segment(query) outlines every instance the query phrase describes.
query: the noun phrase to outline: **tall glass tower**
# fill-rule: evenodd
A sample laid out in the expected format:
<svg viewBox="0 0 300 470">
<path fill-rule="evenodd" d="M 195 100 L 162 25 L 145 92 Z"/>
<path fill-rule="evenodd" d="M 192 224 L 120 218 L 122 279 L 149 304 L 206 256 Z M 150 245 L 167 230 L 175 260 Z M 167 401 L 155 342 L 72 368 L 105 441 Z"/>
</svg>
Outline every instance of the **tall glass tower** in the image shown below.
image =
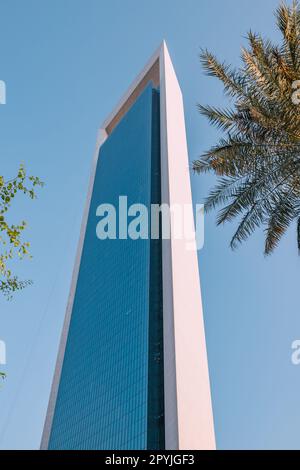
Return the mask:
<svg viewBox="0 0 300 470">
<path fill-rule="evenodd" d="M 136 203 L 143 204 L 150 209 L 151 204 L 179 204 L 192 205 L 182 97 L 165 42 L 163 43 L 100 129 L 91 176 L 66 314 L 41 445 L 41 449 L 213 449 L 215 444 L 197 258 L 197 250 L 187 250 L 185 242 L 172 236 L 168 239 L 141 238 L 136 240 L 126 237 L 119 231 L 116 238 L 99 239 L 96 235 L 98 205 L 104 203 L 119 208 L 119 196 L 126 196 L 128 206 Z"/>
</svg>

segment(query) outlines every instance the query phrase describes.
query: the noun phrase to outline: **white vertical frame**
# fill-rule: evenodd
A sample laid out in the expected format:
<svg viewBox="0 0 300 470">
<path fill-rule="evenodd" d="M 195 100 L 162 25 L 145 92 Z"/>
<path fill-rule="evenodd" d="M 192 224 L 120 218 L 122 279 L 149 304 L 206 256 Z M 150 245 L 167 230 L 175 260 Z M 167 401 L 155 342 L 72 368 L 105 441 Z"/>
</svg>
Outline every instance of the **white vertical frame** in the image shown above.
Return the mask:
<svg viewBox="0 0 300 470">
<path fill-rule="evenodd" d="M 194 239 L 194 250 L 187 250 L 186 240 L 173 238 L 171 224 L 171 241 L 163 247 L 163 295 L 165 296 L 164 313 L 165 370 L 166 449 L 215 449 L 215 439 L 204 326 L 196 243 Z M 165 42 L 161 49 L 161 129 L 162 187 L 164 196 L 169 204 L 184 204 L 192 210 L 192 199 L 182 95 Z M 177 437 L 175 433 L 175 423 L 177 419 Z M 176 382 L 176 396 L 173 388 Z M 172 359 L 172 348 L 174 352 Z"/>
</svg>

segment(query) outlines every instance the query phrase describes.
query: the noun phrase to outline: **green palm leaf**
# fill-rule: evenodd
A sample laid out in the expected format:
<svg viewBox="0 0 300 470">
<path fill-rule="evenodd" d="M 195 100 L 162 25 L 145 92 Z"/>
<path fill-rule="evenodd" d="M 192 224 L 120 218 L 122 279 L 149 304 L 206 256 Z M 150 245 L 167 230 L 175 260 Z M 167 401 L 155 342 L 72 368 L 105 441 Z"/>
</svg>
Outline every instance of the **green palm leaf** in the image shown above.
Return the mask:
<svg viewBox="0 0 300 470">
<path fill-rule="evenodd" d="M 239 218 L 238 226 L 231 240 L 231 248 L 235 248 L 261 226 L 265 229 L 265 254 L 270 254 L 277 246 L 280 240 L 290 225 L 295 222 L 297 226 L 298 249 L 300 253 L 300 106 L 295 105 L 292 99 L 294 81 L 300 80 L 300 10 L 298 2 L 293 1 L 292 6 L 282 5 L 276 11 L 277 25 L 282 35 L 282 43 L 276 46 L 261 36 L 250 31 L 247 36 L 249 47 L 242 50 L 242 64 L 238 71 L 223 62 L 219 62 L 215 56 L 206 50 L 202 51 L 200 59 L 206 74 L 221 80 L 225 92 L 233 101 L 231 108 L 222 109 L 210 106 L 198 105 L 199 112 L 207 118 L 210 123 L 226 134 L 218 142 L 193 163 L 194 172 L 200 173 L 213 171 L 219 179 L 206 200 L 205 207 L 207 211 L 222 206 L 217 218 L 218 225 Z"/>
</svg>

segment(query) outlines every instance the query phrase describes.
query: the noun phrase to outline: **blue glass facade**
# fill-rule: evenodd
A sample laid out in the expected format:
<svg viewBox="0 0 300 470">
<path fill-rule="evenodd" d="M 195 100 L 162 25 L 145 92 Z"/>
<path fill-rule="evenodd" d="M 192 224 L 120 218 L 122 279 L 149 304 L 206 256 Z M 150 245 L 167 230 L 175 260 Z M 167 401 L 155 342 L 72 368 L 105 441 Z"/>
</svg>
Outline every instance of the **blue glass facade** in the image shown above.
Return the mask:
<svg viewBox="0 0 300 470">
<path fill-rule="evenodd" d="M 160 203 L 159 92 L 149 84 L 109 136 L 101 148 L 95 178 L 71 320 L 49 442 L 49 449 L 163 449 L 164 445 L 162 291 L 161 240 L 148 239 L 100 240 L 96 237 L 96 226 L 99 221 L 95 211 L 100 204 L 109 203 L 118 208 L 120 194 L 128 196 L 128 206 L 134 203 L 141 203 L 149 207 L 151 202 Z"/>
</svg>

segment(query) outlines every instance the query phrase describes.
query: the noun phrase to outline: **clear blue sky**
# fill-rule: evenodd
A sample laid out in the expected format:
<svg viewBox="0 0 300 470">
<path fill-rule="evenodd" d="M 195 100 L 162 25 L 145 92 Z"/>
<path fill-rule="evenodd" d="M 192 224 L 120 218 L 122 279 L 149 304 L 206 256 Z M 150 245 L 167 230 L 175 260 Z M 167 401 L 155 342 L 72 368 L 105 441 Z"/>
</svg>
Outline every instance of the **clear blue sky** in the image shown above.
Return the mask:
<svg viewBox="0 0 300 470">
<path fill-rule="evenodd" d="M 221 85 L 202 74 L 198 59 L 199 47 L 206 47 L 231 63 L 238 64 L 245 33 L 251 28 L 276 40 L 273 12 L 278 0 L 218 0 L 214 2 L 207 0 L 23 0 L 0 1 L 0 78 L 7 83 L 7 106 L 0 106 L 0 172 L 8 178 L 14 175 L 20 162 L 24 161 L 29 171 L 41 177 L 47 183 L 35 203 L 18 200 L 13 215 L 27 218 L 30 225 L 28 236 L 32 243 L 33 260 L 18 266 L 19 273 L 34 280 L 34 285 L 8 302 L 0 297 L 0 339 L 6 340 L 8 361 L 6 368 L 8 377 L 0 392 L 0 449 L 38 448 L 43 425 L 67 298 L 90 166 L 98 127 L 164 37 L 167 42 L 184 96 L 189 153 L 191 161 L 216 141 L 218 135 L 196 111 L 196 102 L 221 105 L 224 101 Z M 295 229 L 291 230 L 273 256 L 267 259 L 263 258 L 263 237 L 261 232 L 234 253 L 227 247 L 235 224 L 224 228 L 216 228 L 213 214 L 206 219 L 206 244 L 199 256 L 217 441 L 218 448 L 300 448 L 299 425 L 300 367 L 291 365 L 291 341 L 300 338 L 299 286 L 300 259 L 297 255 Z M 201 202 L 213 180 L 209 177 L 192 176 L 194 201 Z"/>
</svg>

